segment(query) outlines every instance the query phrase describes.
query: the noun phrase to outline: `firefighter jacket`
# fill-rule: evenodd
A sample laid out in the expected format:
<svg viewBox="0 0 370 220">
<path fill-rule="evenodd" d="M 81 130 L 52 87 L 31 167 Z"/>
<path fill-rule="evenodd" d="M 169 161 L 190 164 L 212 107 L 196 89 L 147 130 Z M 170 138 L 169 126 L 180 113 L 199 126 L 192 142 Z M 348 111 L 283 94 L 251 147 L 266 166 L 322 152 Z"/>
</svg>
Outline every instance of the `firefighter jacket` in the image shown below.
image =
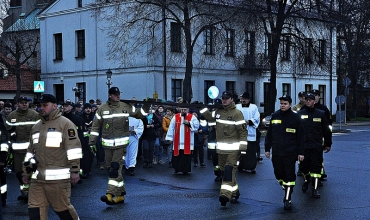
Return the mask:
<svg viewBox="0 0 370 220">
<path fill-rule="evenodd" d="M 2 166 L 6 164 L 6 160 L 8 155 L 9 150 L 8 139 L 8 133 L 6 128 L 4 124 L 3 124 L 0 119 L 0 166 Z"/>
<path fill-rule="evenodd" d="M 322 139 L 324 138 L 324 146 L 331 147 L 332 143 L 332 134 L 328 125 L 325 115 L 324 111 L 315 108 L 310 108 L 306 107 L 297 113 L 300 117 L 305 131 L 305 138 L 304 140 L 305 148 L 318 148 L 323 149 L 323 143 Z"/>
<path fill-rule="evenodd" d="M 290 109 L 286 111 L 277 110 L 273 115 L 272 113 L 271 122 L 266 135 L 265 142 L 265 151 L 269 153 L 272 147 L 272 154 L 277 156 L 304 155 L 304 130 L 299 115 Z"/>
<path fill-rule="evenodd" d="M 18 153 L 26 153 L 29 145 L 29 138 L 31 129 L 40 119 L 39 114 L 35 111 L 31 109 L 23 110 L 17 109 L 9 114 L 7 118 L 6 125 L 10 138 L 12 149 Z"/>
<path fill-rule="evenodd" d="M 228 154 L 236 151 L 243 150 L 247 150 L 247 142 L 246 140 L 247 136 L 246 123 L 243 115 L 236 107 L 234 103 L 230 104 L 230 105 L 223 108 L 220 108 L 215 111 L 211 113 L 208 109 L 202 109 L 200 112 L 205 118 L 209 123 L 216 122 L 216 139 L 217 143 L 216 145 L 217 153 L 224 154 Z"/>
<path fill-rule="evenodd" d="M 145 118 L 149 109 L 149 104 L 144 104 L 142 108 L 137 109 L 132 105 L 122 102 L 113 102 L 109 100 L 107 102 L 100 106 L 96 112 L 94 121 L 91 129 L 89 141 L 89 145 L 95 145 L 100 132 L 101 134 L 101 139 L 103 148 L 108 148 L 113 149 L 125 147 L 129 144 L 129 138 L 130 134 L 129 127 L 129 116 L 139 119 Z"/>
<path fill-rule="evenodd" d="M 58 108 L 50 113 L 48 120 L 43 119 L 32 128 L 30 138 L 30 144 L 27 150 L 27 153 L 25 157 L 25 162 L 35 162 L 37 166 L 33 173 L 29 173 L 27 167 L 30 167 L 33 163 L 28 166 L 24 163 L 23 170 L 23 176 L 31 176 L 31 183 L 36 180 L 39 182 L 57 181 L 58 180 L 70 181 L 70 172 L 80 172 L 80 158 L 82 158 L 82 150 L 80 141 L 77 134 L 76 126 L 68 119 L 62 116 L 62 113 Z"/>
</svg>

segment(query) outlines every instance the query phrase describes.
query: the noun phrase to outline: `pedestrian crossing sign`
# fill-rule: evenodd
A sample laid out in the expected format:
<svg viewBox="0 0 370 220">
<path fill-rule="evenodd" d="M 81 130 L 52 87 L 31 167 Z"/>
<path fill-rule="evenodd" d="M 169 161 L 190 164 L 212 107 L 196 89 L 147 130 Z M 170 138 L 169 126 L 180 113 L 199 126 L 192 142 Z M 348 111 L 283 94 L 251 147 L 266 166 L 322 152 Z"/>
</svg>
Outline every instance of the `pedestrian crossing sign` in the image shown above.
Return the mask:
<svg viewBox="0 0 370 220">
<path fill-rule="evenodd" d="M 44 81 L 34 81 L 34 92 L 37 93 L 43 93 L 44 91 Z"/>
</svg>

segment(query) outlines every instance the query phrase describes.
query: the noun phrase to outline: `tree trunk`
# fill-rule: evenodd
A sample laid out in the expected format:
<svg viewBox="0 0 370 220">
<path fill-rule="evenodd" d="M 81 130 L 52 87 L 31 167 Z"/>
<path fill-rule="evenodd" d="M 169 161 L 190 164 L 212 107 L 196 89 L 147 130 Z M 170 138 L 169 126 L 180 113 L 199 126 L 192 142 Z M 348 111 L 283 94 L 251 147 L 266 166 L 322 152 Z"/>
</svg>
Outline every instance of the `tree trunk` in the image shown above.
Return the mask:
<svg viewBox="0 0 370 220">
<path fill-rule="evenodd" d="M 191 84 L 192 78 L 193 62 L 192 58 L 193 52 L 193 47 L 191 41 L 192 37 L 190 29 L 191 25 L 188 8 L 186 6 L 184 9 L 184 18 L 185 26 L 184 31 L 185 35 L 186 47 L 186 63 L 185 76 L 183 82 L 183 98 L 185 102 L 191 103 L 192 95 L 192 82 Z"/>
</svg>

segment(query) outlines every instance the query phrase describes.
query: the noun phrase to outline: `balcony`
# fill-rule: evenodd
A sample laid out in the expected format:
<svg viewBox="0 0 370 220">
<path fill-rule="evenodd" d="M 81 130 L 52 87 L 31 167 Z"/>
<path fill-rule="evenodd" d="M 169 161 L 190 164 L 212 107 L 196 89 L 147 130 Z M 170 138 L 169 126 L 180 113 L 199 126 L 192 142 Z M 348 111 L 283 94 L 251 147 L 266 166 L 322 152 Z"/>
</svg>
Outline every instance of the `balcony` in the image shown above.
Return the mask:
<svg viewBox="0 0 370 220">
<path fill-rule="evenodd" d="M 265 54 L 261 53 L 254 55 L 244 55 L 243 60 L 240 66 L 240 69 L 242 73 L 246 71 L 245 70 L 251 71 L 255 71 L 259 72 L 263 71 L 270 70 L 270 64 L 269 57 L 266 57 Z"/>
</svg>

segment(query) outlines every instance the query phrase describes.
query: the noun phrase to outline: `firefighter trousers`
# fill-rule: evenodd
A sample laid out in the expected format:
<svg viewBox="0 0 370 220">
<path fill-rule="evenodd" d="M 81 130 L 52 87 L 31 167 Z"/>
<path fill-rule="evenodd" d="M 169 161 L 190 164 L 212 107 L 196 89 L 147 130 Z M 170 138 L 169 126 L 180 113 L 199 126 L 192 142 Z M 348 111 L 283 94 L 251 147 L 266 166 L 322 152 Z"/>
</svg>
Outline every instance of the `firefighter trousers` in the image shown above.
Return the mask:
<svg viewBox="0 0 370 220">
<path fill-rule="evenodd" d="M 110 166 L 108 182 L 108 186 L 107 189 L 106 194 L 111 194 L 114 196 L 118 196 L 125 195 L 126 193 L 124 182 L 122 174 L 123 161 L 123 157 L 126 155 L 126 147 L 122 147 L 124 148 L 111 149 L 105 148 L 105 158 L 107 166 Z"/>
<path fill-rule="evenodd" d="M 30 219 L 34 219 L 30 217 L 38 216 L 40 220 L 48 220 L 48 211 L 50 204 L 53 209 L 58 215 L 62 215 L 70 217 L 75 220 L 79 218 L 77 213 L 73 206 L 70 202 L 71 190 L 71 184 L 69 178 L 68 180 L 52 181 L 52 183 L 46 182 L 32 181 L 30 185 L 29 194 L 28 204 Z"/>
<path fill-rule="evenodd" d="M 237 163 L 239 159 L 239 153 L 240 152 L 236 151 L 235 152 L 228 154 L 218 154 L 218 161 L 220 168 L 221 172 L 225 173 L 223 175 L 222 182 L 220 190 L 220 196 L 226 196 L 229 200 L 233 196 L 239 197 L 239 190 L 236 178 Z"/>
</svg>

